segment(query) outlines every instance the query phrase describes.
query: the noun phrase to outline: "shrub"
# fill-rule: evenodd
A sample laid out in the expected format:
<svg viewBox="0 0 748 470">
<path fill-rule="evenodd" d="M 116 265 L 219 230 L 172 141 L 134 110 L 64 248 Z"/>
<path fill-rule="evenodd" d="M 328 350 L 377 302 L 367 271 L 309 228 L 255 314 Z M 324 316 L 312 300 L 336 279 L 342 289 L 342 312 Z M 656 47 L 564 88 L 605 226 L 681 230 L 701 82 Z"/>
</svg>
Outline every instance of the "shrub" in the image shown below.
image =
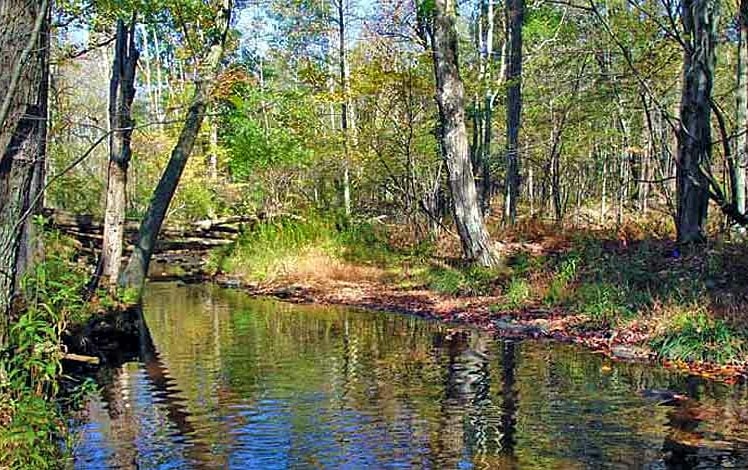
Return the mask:
<svg viewBox="0 0 748 470">
<path fill-rule="evenodd" d="M 497 277 L 497 273 L 492 269 L 474 266 L 461 269 L 453 267 L 443 266 L 436 266 L 429 269 L 426 274 L 428 287 L 432 290 L 442 293 L 452 295 L 485 295 L 489 294 Z"/>
</svg>

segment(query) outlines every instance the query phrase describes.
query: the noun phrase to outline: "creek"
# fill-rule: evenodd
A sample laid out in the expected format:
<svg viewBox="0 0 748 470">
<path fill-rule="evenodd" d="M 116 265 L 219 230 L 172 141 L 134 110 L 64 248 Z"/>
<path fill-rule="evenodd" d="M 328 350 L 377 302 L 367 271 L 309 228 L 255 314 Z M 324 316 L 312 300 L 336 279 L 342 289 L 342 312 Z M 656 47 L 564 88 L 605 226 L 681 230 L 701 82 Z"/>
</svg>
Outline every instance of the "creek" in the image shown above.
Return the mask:
<svg viewBox="0 0 748 470">
<path fill-rule="evenodd" d="M 286 304 L 212 286 L 150 283 L 142 309 L 151 339 L 137 360 L 99 372 L 100 394 L 87 403 L 87 418 L 76 427 L 81 439 L 75 450 L 75 466 L 82 469 L 135 468 L 143 469 L 408 468 L 513 469 L 654 468 L 748 468 L 748 393 L 745 386 L 726 386 L 652 366 L 615 362 L 571 345 L 537 341 L 503 341 L 483 332 L 407 316 L 325 306 Z M 665 404 L 671 392 L 689 398 Z"/>
</svg>

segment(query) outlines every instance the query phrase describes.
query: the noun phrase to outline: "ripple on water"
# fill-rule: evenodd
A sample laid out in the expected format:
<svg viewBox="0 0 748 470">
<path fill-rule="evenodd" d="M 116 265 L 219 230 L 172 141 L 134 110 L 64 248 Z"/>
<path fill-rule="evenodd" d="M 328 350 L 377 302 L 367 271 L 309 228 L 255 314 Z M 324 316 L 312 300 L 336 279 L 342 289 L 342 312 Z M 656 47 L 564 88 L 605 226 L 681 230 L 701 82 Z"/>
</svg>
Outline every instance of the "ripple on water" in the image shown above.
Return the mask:
<svg viewBox="0 0 748 470">
<path fill-rule="evenodd" d="M 199 285 L 181 288 L 166 284 L 150 285 L 144 311 L 154 347 L 144 349 L 142 360 L 102 374 L 102 395 L 88 403 L 89 419 L 80 429 L 82 438 L 74 456 L 77 469 L 136 468 L 146 469 L 195 468 L 554 468 L 748 468 L 746 390 L 709 384 L 656 368 L 614 363 L 570 346 L 536 342 L 501 342 L 483 334 L 404 316 L 376 314 L 329 307 L 297 306 L 246 298 L 242 294 Z M 676 407 L 660 406 L 639 396 L 642 389 L 667 389 L 693 398 Z"/>
</svg>

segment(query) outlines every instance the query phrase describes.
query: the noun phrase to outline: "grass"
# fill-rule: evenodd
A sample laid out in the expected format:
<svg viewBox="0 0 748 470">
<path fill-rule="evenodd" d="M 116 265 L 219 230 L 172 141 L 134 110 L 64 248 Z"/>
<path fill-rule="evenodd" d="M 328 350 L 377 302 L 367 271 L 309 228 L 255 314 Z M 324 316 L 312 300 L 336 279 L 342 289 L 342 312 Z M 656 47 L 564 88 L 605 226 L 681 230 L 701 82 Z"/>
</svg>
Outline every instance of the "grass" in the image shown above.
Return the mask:
<svg viewBox="0 0 748 470">
<path fill-rule="evenodd" d="M 36 265 L 23 281 L 23 288 L 26 304 L 10 329 L 7 347 L 0 352 L 0 468 L 57 468 L 61 466 L 72 438 L 67 431 L 65 409 L 77 403 L 91 388 L 89 381 L 72 390 L 60 390 L 62 348 L 61 333 L 69 323 L 83 321 L 88 314 L 87 306 L 81 299 L 80 292 L 87 279 L 85 268 L 71 261 L 73 249 L 64 239 L 54 234 L 48 234 L 46 244 L 48 256 Z"/>
<path fill-rule="evenodd" d="M 662 332 L 652 340 L 651 345 L 664 357 L 668 359 L 687 362 L 700 361 L 721 364 L 742 364 L 748 351 L 745 334 L 741 334 L 723 320 L 712 318 L 703 307 L 697 307 L 693 310 L 681 312 L 675 315 L 666 325 Z"/>
<path fill-rule="evenodd" d="M 568 300 L 571 295 L 570 290 L 571 283 L 576 279 L 578 271 L 579 259 L 577 253 L 572 253 L 564 258 L 559 264 L 551 278 L 549 286 L 545 296 L 544 301 L 547 305 L 559 305 Z"/>
<path fill-rule="evenodd" d="M 504 293 L 504 301 L 492 307 L 492 311 L 496 312 L 513 311 L 519 310 L 531 303 L 533 292 L 532 287 L 528 281 L 519 277 L 513 277 L 509 283 Z"/>
<path fill-rule="evenodd" d="M 343 279 L 347 276 L 365 276 L 369 268 L 387 268 L 414 257 L 425 256 L 429 249 L 422 244 L 411 250 L 401 250 L 393 247 L 385 233 L 372 223 L 364 222 L 341 222 L 312 213 L 301 217 L 282 217 L 258 224 L 251 230 L 243 234 L 235 245 L 215 253 L 210 263 L 214 270 L 231 273 L 255 282 L 272 282 L 279 279 L 321 277 Z"/>
<path fill-rule="evenodd" d="M 611 284 L 603 282 L 604 283 L 583 283 L 576 288 L 573 294 L 575 310 L 579 311 L 587 316 L 592 323 L 602 326 L 615 326 L 621 322 L 631 318 L 634 313 L 625 303 L 624 292 L 617 287 Z"/>
<path fill-rule="evenodd" d="M 457 295 L 471 296 L 480 295 L 490 295 L 498 276 L 497 271 L 490 269 L 473 266 L 467 267 L 456 267 L 445 265 L 433 265 L 424 271 L 421 277 L 422 281 L 432 290 L 439 293 L 456 296 Z"/>
</svg>

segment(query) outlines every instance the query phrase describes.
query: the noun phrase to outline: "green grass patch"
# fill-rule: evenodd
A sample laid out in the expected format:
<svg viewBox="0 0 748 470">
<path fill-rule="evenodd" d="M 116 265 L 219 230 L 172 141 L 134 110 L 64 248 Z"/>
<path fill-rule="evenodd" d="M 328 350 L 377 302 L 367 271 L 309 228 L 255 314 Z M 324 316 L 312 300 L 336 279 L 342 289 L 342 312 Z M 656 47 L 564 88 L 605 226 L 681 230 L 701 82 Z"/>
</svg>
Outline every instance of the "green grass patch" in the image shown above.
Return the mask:
<svg viewBox="0 0 748 470">
<path fill-rule="evenodd" d="M 580 261 L 580 256 L 576 253 L 571 253 L 563 258 L 557 266 L 549 284 L 548 289 L 544 298 L 545 303 L 552 306 L 566 303 L 569 299 L 571 295 L 570 289 L 572 282 L 577 278 Z"/>
<path fill-rule="evenodd" d="M 258 224 L 243 234 L 235 244 L 224 249 L 215 251 L 209 265 L 214 270 L 241 275 L 250 280 L 266 281 L 293 271 L 303 257 L 314 251 L 342 261 L 346 261 L 354 264 L 392 268 L 406 261 L 421 263 L 429 256 L 433 247 L 429 244 L 421 244 L 408 249 L 396 249 L 389 243 L 386 228 L 366 221 L 344 220 L 311 213 L 300 217 L 279 217 Z"/>
<path fill-rule="evenodd" d="M 502 312 L 516 310 L 523 308 L 528 305 L 532 298 L 532 287 L 528 281 L 519 277 L 512 277 L 503 294 L 504 300 L 499 304 L 492 306 L 491 311 L 494 312 Z"/>
<path fill-rule="evenodd" d="M 626 306 L 624 292 L 617 286 L 607 283 L 583 283 L 576 288 L 573 294 L 573 297 L 576 310 L 588 316 L 591 322 L 601 325 L 612 326 L 624 320 L 630 319 L 634 313 Z"/>
<path fill-rule="evenodd" d="M 433 266 L 424 272 L 425 281 L 430 290 L 449 295 L 489 295 L 493 289 L 499 274 L 494 270 L 475 266 L 463 268 L 448 266 Z"/>
<path fill-rule="evenodd" d="M 745 362 L 745 355 L 748 351 L 745 336 L 736 331 L 725 322 L 711 317 L 702 309 L 685 312 L 674 316 L 665 332 L 652 340 L 651 345 L 661 357 L 673 360 L 688 361 L 702 361 L 723 364 L 741 364 Z"/>
<path fill-rule="evenodd" d="M 535 255 L 525 252 L 520 252 L 511 256 L 507 261 L 507 266 L 512 269 L 515 276 L 525 276 L 542 271 L 547 268 L 545 267 L 548 262 L 547 256 Z"/>
</svg>

